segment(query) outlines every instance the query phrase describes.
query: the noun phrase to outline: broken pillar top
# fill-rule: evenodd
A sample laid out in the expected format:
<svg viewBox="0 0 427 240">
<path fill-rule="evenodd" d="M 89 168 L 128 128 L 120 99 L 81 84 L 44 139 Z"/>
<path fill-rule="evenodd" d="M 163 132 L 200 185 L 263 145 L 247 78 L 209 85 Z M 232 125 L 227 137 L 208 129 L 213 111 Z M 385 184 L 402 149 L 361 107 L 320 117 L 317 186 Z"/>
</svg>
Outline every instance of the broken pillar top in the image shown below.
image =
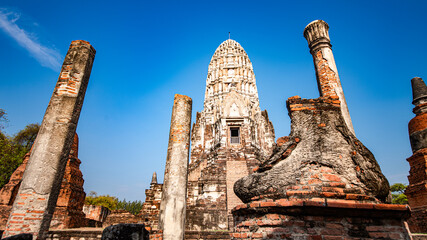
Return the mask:
<svg viewBox="0 0 427 240">
<path fill-rule="evenodd" d="M 78 46 L 85 46 L 90 49 L 95 55 L 96 51 L 90 43 L 90 42 L 83 40 L 75 40 L 71 42 L 70 47 L 71 48 Z"/>
<path fill-rule="evenodd" d="M 329 35 L 328 30 L 329 30 L 329 26 L 325 21 L 321 20 L 315 20 L 308 24 L 305 28 L 303 33 L 308 42 L 310 50 L 313 51 L 319 48 L 324 47 L 331 47 Z"/>
<path fill-rule="evenodd" d="M 413 77 L 415 78 L 411 79 L 412 88 L 413 96 L 413 101 L 412 103 L 416 106 L 423 102 L 427 100 L 427 87 L 425 83 L 422 78 L 418 77 Z"/>
</svg>

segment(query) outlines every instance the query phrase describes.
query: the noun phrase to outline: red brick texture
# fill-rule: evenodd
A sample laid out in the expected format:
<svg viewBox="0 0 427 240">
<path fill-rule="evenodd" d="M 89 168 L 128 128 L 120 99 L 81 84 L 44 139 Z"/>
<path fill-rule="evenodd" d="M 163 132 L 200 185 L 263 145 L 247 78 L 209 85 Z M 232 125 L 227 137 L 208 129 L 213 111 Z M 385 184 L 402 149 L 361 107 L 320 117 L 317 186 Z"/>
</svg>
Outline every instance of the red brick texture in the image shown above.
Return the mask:
<svg viewBox="0 0 427 240">
<path fill-rule="evenodd" d="M 163 240 L 163 232 L 160 230 L 153 230 L 155 231 L 151 231 L 149 235 L 149 239 L 152 240 Z"/>
<path fill-rule="evenodd" d="M 301 200 L 280 199 L 275 201 L 268 200 L 264 201 L 255 201 L 251 203 L 240 205 L 233 210 L 236 227 L 234 232 L 230 234 L 231 239 L 410 239 L 404 220 L 409 216 L 410 212 L 409 208 L 405 205 L 378 204 L 368 203 L 361 203 L 345 200 L 327 200 L 323 199 Z"/>
<path fill-rule="evenodd" d="M 410 170 L 408 178 L 409 184 L 405 192 L 408 198 L 408 201 L 413 211 L 412 217 L 407 221 L 412 232 L 419 233 L 427 233 L 427 148 L 415 149 L 413 144 L 413 151 L 415 151 L 412 156 L 407 159 L 410 166 Z M 418 110 L 427 104 L 420 104 L 414 108 L 413 112 L 418 114 L 408 123 L 408 128 L 411 142 L 416 140 L 418 136 L 423 135 L 423 131 L 427 130 L 427 113 Z"/>
<path fill-rule="evenodd" d="M 322 50 L 320 48 L 317 52 L 313 54 L 314 63 L 316 68 L 316 73 L 318 76 L 318 84 L 321 96 L 326 97 L 338 96 L 334 89 L 339 86 L 338 79 L 338 74 L 329 66 L 329 62 L 326 60 L 322 54 Z"/>
</svg>

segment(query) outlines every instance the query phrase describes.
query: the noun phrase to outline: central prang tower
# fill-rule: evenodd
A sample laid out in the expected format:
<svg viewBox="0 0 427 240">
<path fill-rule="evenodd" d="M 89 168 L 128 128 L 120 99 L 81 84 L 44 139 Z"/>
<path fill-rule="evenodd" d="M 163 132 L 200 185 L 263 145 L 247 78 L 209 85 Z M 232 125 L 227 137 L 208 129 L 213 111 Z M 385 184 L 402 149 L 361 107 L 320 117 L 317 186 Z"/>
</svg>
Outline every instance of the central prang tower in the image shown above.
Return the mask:
<svg viewBox="0 0 427 240">
<path fill-rule="evenodd" d="M 213 231 L 227 231 L 233 227 L 231 209 L 242 202 L 234 193 L 233 186 L 236 180 L 252 173 L 253 168 L 259 165 L 260 161 L 271 154 L 275 144 L 275 136 L 272 124 L 269 120 L 267 112 L 260 110 L 255 77 L 251 61 L 241 45 L 234 40 L 228 39 L 221 44 L 214 53 L 208 68 L 204 106 L 203 112 L 197 113 L 196 122 L 193 126 L 191 141 L 191 158 L 189 167 L 188 184 L 187 212 L 186 227 L 188 231 L 204 232 Z M 204 238 L 200 234 L 198 238 Z"/>
</svg>

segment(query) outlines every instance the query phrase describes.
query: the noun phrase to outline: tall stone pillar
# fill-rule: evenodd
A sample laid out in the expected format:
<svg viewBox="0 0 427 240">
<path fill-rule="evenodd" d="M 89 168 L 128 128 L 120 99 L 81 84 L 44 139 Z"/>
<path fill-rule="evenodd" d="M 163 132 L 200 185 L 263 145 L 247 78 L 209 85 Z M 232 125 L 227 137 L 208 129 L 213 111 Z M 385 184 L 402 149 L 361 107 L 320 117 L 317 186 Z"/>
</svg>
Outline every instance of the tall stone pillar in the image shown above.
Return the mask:
<svg viewBox="0 0 427 240">
<path fill-rule="evenodd" d="M 160 228 L 163 232 L 163 239 L 168 240 L 180 240 L 184 239 L 184 235 L 186 210 L 187 172 L 188 166 L 190 139 L 191 121 L 192 101 L 189 97 L 177 94 L 175 96 L 172 114 L 165 173 L 161 205 L 160 208 L 160 218 L 159 222 Z"/>
<path fill-rule="evenodd" d="M 413 93 L 413 103 L 415 106 L 413 111 L 416 115 L 409 123 L 408 127 L 413 155 L 407 159 L 410 165 L 409 185 L 405 192 L 412 210 L 412 215 L 409 221 L 408 221 L 411 231 L 417 233 L 427 233 L 427 87 L 422 78 L 415 77 L 411 80 Z"/>
<path fill-rule="evenodd" d="M 353 126 L 339 77 L 333 54 L 328 31 L 329 27 L 327 23 L 322 20 L 315 20 L 307 25 L 304 31 L 304 36 L 307 40 L 314 62 L 319 92 L 322 97 L 331 97 L 338 96 L 341 103 L 341 111 L 345 121 L 350 131 L 355 134 Z"/>
<path fill-rule="evenodd" d="M 95 54 L 94 48 L 86 41 L 78 40 L 72 42 L 66 56 L 55 88 L 41 125 L 38 135 L 33 147 L 23 179 L 11 211 L 4 236 L 10 236 L 22 233 L 31 233 L 38 239 L 44 239 L 54 212 L 62 181 L 65 167 L 68 159 L 89 79 Z"/>
</svg>

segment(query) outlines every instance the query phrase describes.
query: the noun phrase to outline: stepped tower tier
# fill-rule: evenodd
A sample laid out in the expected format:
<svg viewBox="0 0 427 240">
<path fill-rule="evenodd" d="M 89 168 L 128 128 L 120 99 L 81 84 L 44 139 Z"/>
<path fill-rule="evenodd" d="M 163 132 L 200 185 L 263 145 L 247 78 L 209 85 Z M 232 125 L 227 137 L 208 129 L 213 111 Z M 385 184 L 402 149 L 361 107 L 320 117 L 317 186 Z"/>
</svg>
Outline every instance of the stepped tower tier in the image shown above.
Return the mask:
<svg viewBox="0 0 427 240">
<path fill-rule="evenodd" d="M 255 77 L 251 61 L 242 46 L 236 41 L 229 39 L 220 44 L 214 54 L 208 67 L 204 105 L 204 109 L 197 113 L 196 121 L 193 125 L 191 136 L 191 154 L 188 179 L 187 219 L 187 232 L 228 230 L 233 227 L 231 209 L 242 202 L 234 193 L 233 186 L 236 180 L 251 173 L 253 168 L 257 166 L 262 160 L 271 155 L 272 151 L 275 146 L 275 136 L 272 124 L 269 120 L 267 112 L 260 109 Z"/>
<path fill-rule="evenodd" d="M 248 115 L 250 109 L 238 109 L 243 112 L 229 111 L 225 111 L 223 103 L 230 94 L 230 93 L 235 92 L 245 104 L 250 104 L 253 110 L 259 110 L 258 96 L 253 68 L 248 56 L 240 44 L 233 40 L 230 39 L 223 42 L 214 53 L 208 68 L 208 74 L 206 82 L 206 87 L 204 107 L 204 112 L 209 120 L 214 121 L 219 118 L 226 116 L 227 118 L 230 114 L 233 116 L 241 116 Z"/>
<path fill-rule="evenodd" d="M 204 108 L 201 113 L 197 113 L 196 123 L 193 127 L 192 136 L 192 162 L 197 161 L 199 155 L 197 149 L 201 150 L 201 148 L 208 150 L 214 147 L 225 146 L 235 147 L 247 144 L 255 146 L 262 149 L 261 155 L 269 155 L 274 144 L 274 130 L 266 111 L 261 112 L 259 105 L 258 95 L 255 77 L 251 61 L 243 48 L 238 42 L 228 39 L 221 44 L 214 53 L 208 68 L 208 76 L 207 74 Z"/>
</svg>

